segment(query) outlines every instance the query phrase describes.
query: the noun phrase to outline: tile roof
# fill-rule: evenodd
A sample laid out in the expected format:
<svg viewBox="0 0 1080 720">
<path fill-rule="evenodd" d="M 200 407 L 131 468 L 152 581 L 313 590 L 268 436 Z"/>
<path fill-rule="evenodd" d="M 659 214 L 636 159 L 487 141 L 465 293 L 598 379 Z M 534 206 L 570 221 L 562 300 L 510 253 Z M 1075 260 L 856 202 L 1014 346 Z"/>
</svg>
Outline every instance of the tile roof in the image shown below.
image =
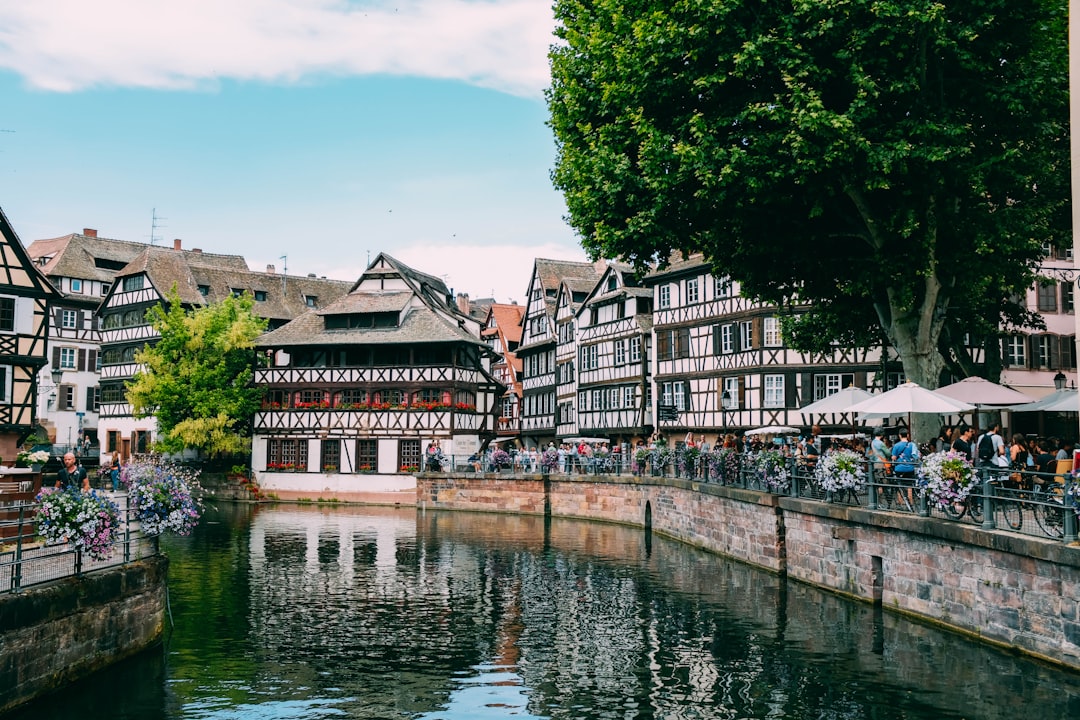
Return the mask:
<svg viewBox="0 0 1080 720">
<path fill-rule="evenodd" d="M 524 307 L 516 304 L 491 304 L 490 312 L 503 336 L 508 343 L 520 343 L 522 333 L 521 320 L 524 313 Z M 486 331 L 487 336 L 496 331 Z"/>
<path fill-rule="evenodd" d="M 35 240 L 27 247 L 27 252 L 47 277 L 66 277 L 109 282 L 116 276 L 119 268 L 135 259 L 149 246 L 143 243 L 131 242 L 72 233 L 58 238 Z M 42 257 L 50 259 L 43 265 L 38 262 Z"/>
</svg>

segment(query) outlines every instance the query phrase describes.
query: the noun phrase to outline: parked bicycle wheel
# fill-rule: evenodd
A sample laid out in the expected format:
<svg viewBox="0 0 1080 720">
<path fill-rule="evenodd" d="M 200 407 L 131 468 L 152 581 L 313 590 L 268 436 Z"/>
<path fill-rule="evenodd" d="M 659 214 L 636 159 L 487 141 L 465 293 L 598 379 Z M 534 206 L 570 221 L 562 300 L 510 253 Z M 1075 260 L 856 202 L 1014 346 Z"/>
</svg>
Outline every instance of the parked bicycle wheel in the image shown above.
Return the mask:
<svg viewBox="0 0 1080 720">
<path fill-rule="evenodd" d="M 1046 535 L 1052 538 L 1059 539 L 1064 536 L 1064 516 L 1063 489 L 1059 484 L 1036 496 L 1043 502 L 1035 506 L 1035 515 L 1037 523 Z"/>
<path fill-rule="evenodd" d="M 998 505 L 1008 527 L 1013 530 L 1021 530 L 1023 521 L 1022 505 L 1017 499 L 1001 499 Z"/>
</svg>

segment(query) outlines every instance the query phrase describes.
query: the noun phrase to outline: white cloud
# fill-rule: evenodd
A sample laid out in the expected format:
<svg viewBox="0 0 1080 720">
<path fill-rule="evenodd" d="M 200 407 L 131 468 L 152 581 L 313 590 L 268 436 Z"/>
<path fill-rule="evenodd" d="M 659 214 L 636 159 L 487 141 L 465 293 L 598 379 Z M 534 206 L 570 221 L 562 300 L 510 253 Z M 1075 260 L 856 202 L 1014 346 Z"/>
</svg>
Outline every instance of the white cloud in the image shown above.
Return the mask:
<svg viewBox="0 0 1080 720">
<path fill-rule="evenodd" d="M 524 302 L 535 258 L 543 258 L 561 260 L 583 261 L 588 260 L 580 248 L 560 244 L 479 246 L 481 245 L 439 244 L 416 244 L 387 251 L 396 259 L 417 270 L 443 279 L 447 286 L 456 293 L 468 293 L 472 299 L 493 297 L 499 303 Z M 308 257 L 303 270 L 289 269 L 290 274 L 314 271 L 317 275 L 346 280 L 356 280 L 366 268 L 366 265 L 321 264 Z M 281 272 L 281 261 L 272 259 L 264 260 L 248 259 L 251 269 L 262 269 L 267 263 L 276 264 L 277 270 Z"/>
<path fill-rule="evenodd" d="M 194 88 L 224 79 L 283 82 L 321 75 L 393 74 L 457 80 L 517 95 L 535 96 L 549 84 L 547 53 L 554 22 L 549 1 L 541 0 L 385 0 L 364 4 L 333 0 L 30 0 L 0 4 L 0 66 L 20 74 L 33 87 L 64 92 L 99 86 L 154 88 Z"/>
</svg>

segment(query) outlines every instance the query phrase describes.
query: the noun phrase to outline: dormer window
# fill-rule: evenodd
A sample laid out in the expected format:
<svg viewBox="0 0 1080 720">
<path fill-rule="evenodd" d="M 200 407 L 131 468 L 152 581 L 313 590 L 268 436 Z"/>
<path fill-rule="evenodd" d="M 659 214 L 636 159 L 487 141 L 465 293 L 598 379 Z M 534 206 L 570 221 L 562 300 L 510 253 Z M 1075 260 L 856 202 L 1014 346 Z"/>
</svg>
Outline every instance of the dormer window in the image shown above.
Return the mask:
<svg viewBox="0 0 1080 720">
<path fill-rule="evenodd" d="M 81 279 L 76 279 L 72 278 L 70 284 L 71 292 L 76 293 L 83 293 L 83 283 Z"/>
<path fill-rule="evenodd" d="M 198 288 L 199 293 L 204 297 L 208 296 L 210 289 L 209 285 L 199 285 Z"/>
<path fill-rule="evenodd" d="M 262 302 L 267 300 L 267 292 L 264 290 L 255 290 L 254 293 L 254 299 L 257 301 Z"/>
<path fill-rule="evenodd" d="M 607 291 L 613 291 L 617 289 L 617 279 L 614 275 L 608 276 L 607 287 Z"/>
<path fill-rule="evenodd" d="M 371 313 L 357 313 L 325 316 L 324 325 L 327 330 L 338 329 L 358 329 L 397 328 L 398 312 L 373 312 Z"/>
<path fill-rule="evenodd" d="M 244 290 L 240 288 L 231 288 L 231 292 L 232 296 L 238 298 L 243 296 Z"/>
<path fill-rule="evenodd" d="M 304 300 L 307 307 L 313 308 L 317 306 L 317 296 L 311 295 L 305 295 Z"/>
</svg>

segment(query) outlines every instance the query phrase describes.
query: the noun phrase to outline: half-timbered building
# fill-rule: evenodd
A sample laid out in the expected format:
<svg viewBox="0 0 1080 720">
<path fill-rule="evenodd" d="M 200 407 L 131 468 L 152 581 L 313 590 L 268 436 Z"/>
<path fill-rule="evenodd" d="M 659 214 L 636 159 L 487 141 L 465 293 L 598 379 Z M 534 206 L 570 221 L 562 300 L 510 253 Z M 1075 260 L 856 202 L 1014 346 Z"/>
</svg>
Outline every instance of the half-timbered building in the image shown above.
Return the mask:
<svg viewBox="0 0 1080 720">
<path fill-rule="evenodd" d="M 27 249 L 29 256 L 61 296 L 50 308 L 48 364 L 39 375 L 39 387 L 44 391 L 38 399 L 39 418 L 51 441 L 61 446 L 70 446 L 79 442 L 84 434 L 97 444 L 98 438 L 98 400 L 100 369 L 100 335 L 96 313 L 98 307 L 111 288 L 117 273 L 144 251 L 146 244 L 99 237 L 96 229 L 86 228 L 80 233 L 73 233 L 57 238 L 34 240 Z"/>
<path fill-rule="evenodd" d="M 578 374 L 577 387 L 577 431 L 583 435 L 608 437 L 614 444 L 631 444 L 649 437 L 653 429 L 650 362 L 652 319 L 652 291 L 639 283 L 630 266 L 612 262 L 576 313 Z"/>
<path fill-rule="evenodd" d="M 373 261 L 345 296 L 323 308 L 309 312 L 259 339 L 256 346 L 269 355 L 270 365 L 256 371 L 256 384 L 266 389 L 265 404 L 254 420 L 253 465 L 263 486 L 282 496 L 329 493 L 337 497 L 400 498 L 415 490 L 414 473 L 423 467 L 427 445 L 437 441 L 447 459 L 464 460 L 495 437 L 499 399 L 505 388 L 489 371 L 494 354 L 481 337 L 481 321 L 460 311 L 441 279 L 416 271 L 383 252 Z"/>
<path fill-rule="evenodd" d="M 517 352 L 523 363 L 522 382 L 522 412 L 521 433 L 522 443 L 528 447 L 541 447 L 556 438 L 556 349 L 558 340 L 555 327 L 556 306 L 560 285 L 564 282 L 586 281 L 593 286 L 606 266 L 601 262 L 595 263 L 536 259 L 528 288 L 524 314 L 522 318 L 522 340 Z"/>
<path fill-rule="evenodd" d="M 516 304 L 502 304 L 494 303 L 489 306 L 484 322 L 481 335 L 496 354 L 491 367 L 491 373 L 507 388 L 501 398 L 496 429 L 499 440 L 517 440 L 520 434 L 520 414 L 522 387 L 520 378 L 521 370 L 521 362 L 516 353 L 521 337 L 521 320 L 524 308 Z"/>
<path fill-rule="evenodd" d="M 229 296 L 250 293 L 254 298 L 253 314 L 268 320 L 270 328 L 279 327 L 301 314 L 337 300 L 349 289 L 349 282 L 308 276 L 302 277 L 277 274 L 272 265 L 264 272 L 251 272 L 242 256 L 205 253 L 198 249 L 184 250 L 177 240 L 172 248 L 148 246 L 120 271 L 99 309 L 101 333 L 101 375 L 99 399 L 99 422 L 103 453 L 119 452 L 125 460 L 132 452 L 146 452 L 155 438 L 156 424 L 154 417 L 135 417 L 127 400 L 125 383 L 140 370 L 134 356 L 142 347 L 159 339 L 157 332 L 147 321 L 146 312 L 151 307 L 165 302 L 174 287 L 184 308 L 193 308 L 210 304 Z"/>
<path fill-rule="evenodd" d="M 556 312 L 555 319 L 557 344 L 555 361 L 556 401 L 555 434 L 560 439 L 578 435 L 577 406 L 577 362 L 576 317 L 577 311 L 595 286 L 595 278 L 565 278 L 560 285 L 556 300 Z"/>
<path fill-rule="evenodd" d="M 48 318 L 50 303 L 59 299 L 59 294 L 36 268 L 6 216 L 0 208 L 0 457 L 13 462 L 21 443 L 36 429 L 36 403 L 40 370 L 47 364 Z"/>
<path fill-rule="evenodd" d="M 869 389 L 875 376 L 881 382 L 900 369 L 889 365 L 882 367 L 880 348 L 835 348 L 826 354 L 801 353 L 785 345 L 778 309 L 743 297 L 738 283 L 713 274 L 701 255 L 694 255 L 649 274 L 644 282 L 651 288 L 654 307 L 653 358 L 654 405 L 657 429 L 672 439 L 681 439 L 687 433 L 720 433 L 770 425 L 804 427 L 816 422 L 824 427 L 850 428 L 852 419 L 848 414 L 805 419 L 798 408 L 850 385 Z"/>
</svg>

